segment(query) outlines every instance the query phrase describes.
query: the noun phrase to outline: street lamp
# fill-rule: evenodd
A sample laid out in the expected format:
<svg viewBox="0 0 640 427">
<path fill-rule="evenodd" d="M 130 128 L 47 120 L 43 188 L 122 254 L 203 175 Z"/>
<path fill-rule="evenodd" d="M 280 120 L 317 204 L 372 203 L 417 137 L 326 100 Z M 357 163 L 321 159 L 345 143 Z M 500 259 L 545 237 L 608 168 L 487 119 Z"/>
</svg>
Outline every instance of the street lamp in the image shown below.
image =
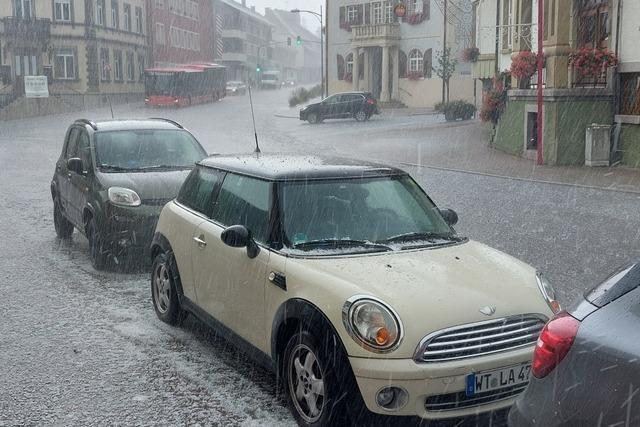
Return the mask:
<svg viewBox="0 0 640 427">
<path fill-rule="evenodd" d="M 324 97 L 328 96 L 325 89 L 326 89 L 325 81 L 324 52 L 323 24 L 322 5 L 320 7 L 320 13 L 308 10 L 297 9 L 293 9 L 289 12 L 294 13 L 307 13 L 311 14 L 315 16 L 319 19 L 320 23 L 321 37 L 320 45 L 321 49 L 321 88 L 323 96 Z"/>
</svg>

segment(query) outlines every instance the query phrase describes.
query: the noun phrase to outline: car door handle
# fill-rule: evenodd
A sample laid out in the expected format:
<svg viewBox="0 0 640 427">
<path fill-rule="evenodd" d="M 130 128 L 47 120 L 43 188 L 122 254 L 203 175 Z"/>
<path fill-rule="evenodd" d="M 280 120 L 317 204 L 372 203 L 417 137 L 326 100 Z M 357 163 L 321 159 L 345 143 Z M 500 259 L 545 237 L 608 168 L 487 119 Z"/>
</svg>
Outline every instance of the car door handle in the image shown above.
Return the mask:
<svg viewBox="0 0 640 427">
<path fill-rule="evenodd" d="M 206 247 L 207 244 L 205 240 L 204 241 L 204 236 L 201 235 L 200 237 L 194 237 L 193 239 L 198 245 L 198 247 L 202 249 L 202 248 Z"/>
</svg>

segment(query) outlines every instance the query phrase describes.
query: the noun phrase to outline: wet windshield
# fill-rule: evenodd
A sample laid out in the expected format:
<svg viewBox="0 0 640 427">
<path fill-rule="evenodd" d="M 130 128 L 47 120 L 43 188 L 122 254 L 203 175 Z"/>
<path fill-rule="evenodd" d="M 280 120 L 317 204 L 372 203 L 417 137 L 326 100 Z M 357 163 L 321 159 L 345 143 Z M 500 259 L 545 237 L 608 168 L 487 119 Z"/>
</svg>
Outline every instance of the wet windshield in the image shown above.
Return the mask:
<svg viewBox="0 0 640 427">
<path fill-rule="evenodd" d="M 192 136 L 184 131 L 158 130 L 134 130 L 126 131 L 98 132 L 95 136 L 95 147 L 97 164 L 99 168 L 108 171 L 121 171 L 163 169 L 177 169 L 192 168 L 196 162 L 204 158 L 206 154 Z"/>
<path fill-rule="evenodd" d="M 406 176 L 369 179 L 358 179 L 335 181 L 315 181 L 282 183 L 282 219 L 286 240 L 290 248 L 301 248 L 344 249 L 344 246 L 356 247 L 355 242 L 361 242 L 363 247 L 373 243 L 389 244 L 401 241 L 408 245 L 427 239 L 450 239 L 453 235 L 453 231 L 446 223 L 435 206 L 421 190 L 412 179 Z"/>
</svg>

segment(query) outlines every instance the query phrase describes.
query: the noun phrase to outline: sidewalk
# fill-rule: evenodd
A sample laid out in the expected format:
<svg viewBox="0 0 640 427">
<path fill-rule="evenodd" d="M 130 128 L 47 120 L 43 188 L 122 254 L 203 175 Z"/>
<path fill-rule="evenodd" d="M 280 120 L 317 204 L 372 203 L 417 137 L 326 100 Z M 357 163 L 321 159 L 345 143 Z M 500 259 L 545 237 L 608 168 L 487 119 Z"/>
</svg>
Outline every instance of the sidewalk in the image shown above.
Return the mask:
<svg viewBox="0 0 640 427">
<path fill-rule="evenodd" d="M 478 121 L 470 122 L 443 123 L 419 129 L 406 129 L 401 132 L 393 131 L 381 131 L 371 143 L 371 154 L 375 156 L 376 141 L 380 140 L 388 148 L 379 152 L 380 158 L 389 157 L 388 147 L 397 144 L 415 144 L 415 150 L 402 150 L 393 155 L 393 160 L 405 165 L 464 172 L 565 185 L 620 191 L 640 194 L 640 169 L 621 167 L 600 167 L 596 168 L 573 166 L 537 166 L 534 160 L 525 159 L 499 151 L 489 146 L 490 130 L 488 126 Z"/>
</svg>

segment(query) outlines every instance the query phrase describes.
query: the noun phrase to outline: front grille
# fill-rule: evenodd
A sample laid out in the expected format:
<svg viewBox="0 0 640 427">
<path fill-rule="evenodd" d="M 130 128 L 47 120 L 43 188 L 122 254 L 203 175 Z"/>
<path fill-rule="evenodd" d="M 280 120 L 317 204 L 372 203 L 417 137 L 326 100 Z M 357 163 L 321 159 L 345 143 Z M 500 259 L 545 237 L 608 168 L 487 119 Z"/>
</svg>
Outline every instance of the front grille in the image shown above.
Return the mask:
<svg viewBox="0 0 640 427">
<path fill-rule="evenodd" d="M 426 399 L 425 404 L 426 411 L 448 411 L 483 405 L 514 397 L 523 392 L 528 383 L 523 383 L 514 386 L 482 393 L 472 396 L 467 396 L 464 391 L 460 392 L 431 396 Z"/>
<path fill-rule="evenodd" d="M 419 362 L 438 362 L 480 356 L 527 346 L 535 343 L 546 321 L 544 316 L 533 314 L 526 314 L 458 326 L 439 331 L 429 335 L 423 339 L 416 353 L 415 360 Z"/>
</svg>

